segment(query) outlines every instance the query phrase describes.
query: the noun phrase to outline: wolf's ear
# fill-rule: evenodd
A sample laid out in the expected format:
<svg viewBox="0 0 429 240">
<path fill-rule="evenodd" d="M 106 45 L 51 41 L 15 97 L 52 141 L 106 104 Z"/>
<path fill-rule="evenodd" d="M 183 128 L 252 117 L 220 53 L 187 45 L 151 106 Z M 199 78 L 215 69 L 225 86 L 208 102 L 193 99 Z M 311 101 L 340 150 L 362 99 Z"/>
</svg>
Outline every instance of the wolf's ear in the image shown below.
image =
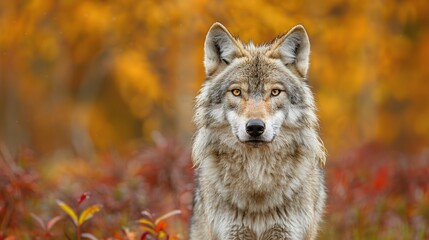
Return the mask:
<svg viewBox="0 0 429 240">
<path fill-rule="evenodd" d="M 288 33 L 281 37 L 273 46 L 270 52 L 272 57 L 279 57 L 283 61 L 285 65 L 290 66 L 294 66 L 296 70 L 302 77 L 306 77 L 309 65 L 309 61 L 310 47 L 309 39 L 305 29 L 302 25 L 297 25 L 291 29 Z"/>
<path fill-rule="evenodd" d="M 239 44 L 222 24 L 218 23 L 214 23 L 211 27 L 207 34 L 205 41 L 204 50 L 204 62 L 206 75 L 209 76 L 213 74 L 217 70 L 220 65 L 225 64 L 227 65 L 231 63 L 233 59 L 241 54 L 241 48 Z"/>
</svg>

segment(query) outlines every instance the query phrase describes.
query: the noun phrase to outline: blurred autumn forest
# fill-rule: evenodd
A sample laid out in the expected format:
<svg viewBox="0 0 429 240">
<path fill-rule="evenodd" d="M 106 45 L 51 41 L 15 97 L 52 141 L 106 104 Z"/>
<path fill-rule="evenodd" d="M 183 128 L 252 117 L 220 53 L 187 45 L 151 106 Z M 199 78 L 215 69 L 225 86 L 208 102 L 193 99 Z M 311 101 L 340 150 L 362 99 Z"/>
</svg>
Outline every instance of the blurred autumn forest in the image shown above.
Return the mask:
<svg viewBox="0 0 429 240">
<path fill-rule="evenodd" d="M 219 1 L 190 0 L 184 1 L 130 1 L 19 0 L 15 1 L 0 1 L 0 239 L 35 239 L 52 236 L 58 238 L 76 236 L 70 224 L 63 220 L 46 235 L 47 229 L 36 230 L 37 221 L 30 213 L 46 220 L 60 214 L 62 210 L 55 204 L 56 198 L 71 202 L 84 192 L 91 190 L 93 203 L 102 203 L 104 208 L 86 225 L 87 231 L 102 239 L 131 239 L 140 231 L 164 237 L 160 232 L 168 229 L 173 238 L 186 239 L 187 223 L 192 192 L 192 170 L 189 151 L 193 130 L 192 118 L 194 97 L 204 79 L 203 58 L 203 45 L 206 32 L 213 22 L 219 21 L 244 41 L 267 42 L 299 23 L 306 27 L 311 41 L 311 62 L 309 82 L 314 91 L 319 111 L 321 134 L 329 154 L 327 173 L 329 196 L 326 223 L 321 235 L 322 239 L 429 239 L 429 138 L 429 2 L 425 0 L 399 1 L 390 0 L 382 1 Z M 154 232 L 134 226 L 146 207 L 159 215 L 175 209 L 182 210 L 181 216 L 171 219 L 168 227 L 158 221 Z"/>
</svg>

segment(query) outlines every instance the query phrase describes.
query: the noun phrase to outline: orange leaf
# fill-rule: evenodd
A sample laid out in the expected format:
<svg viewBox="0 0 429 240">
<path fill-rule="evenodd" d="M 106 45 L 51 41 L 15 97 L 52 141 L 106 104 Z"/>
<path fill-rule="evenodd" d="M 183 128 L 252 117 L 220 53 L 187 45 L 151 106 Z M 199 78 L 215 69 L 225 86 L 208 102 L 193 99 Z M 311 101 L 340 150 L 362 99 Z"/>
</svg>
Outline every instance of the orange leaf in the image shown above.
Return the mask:
<svg viewBox="0 0 429 240">
<path fill-rule="evenodd" d="M 158 232 L 163 230 L 167 227 L 167 223 L 165 221 L 161 221 L 156 225 L 155 230 L 156 231 Z"/>
</svg>

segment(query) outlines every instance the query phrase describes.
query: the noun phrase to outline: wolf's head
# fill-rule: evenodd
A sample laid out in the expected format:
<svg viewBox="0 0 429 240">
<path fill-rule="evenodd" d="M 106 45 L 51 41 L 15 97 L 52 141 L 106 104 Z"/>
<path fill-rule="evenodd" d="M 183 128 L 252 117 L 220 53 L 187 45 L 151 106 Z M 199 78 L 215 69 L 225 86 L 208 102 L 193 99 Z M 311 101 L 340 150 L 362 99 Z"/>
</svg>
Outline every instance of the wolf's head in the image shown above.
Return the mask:
<svg viewBox="0 0 429 240">
<path fill-rule="evenodd" d="M 272 43 L 256 46 L 252 43 L 245 45 L 238 39 L 233 37 L 224 26 L 216 22 L 210 29 L 206 37 L 204 49 L 205 53 L 204 60 L 206 80 L 197 100 L 195 120 L 198 129 L 210 129 L 217 133 L 219 137 L 231 140 L 235 138 L 235 143 L 247 147 L 258 147 L 273 144 L 280 146 L 287 144 L 286 138 L 289 133 L 307 129 L 314 130 L 317 126 L 317 119 L 315 113 L 313 96 L 306 82 L 306 78 L 309 64 L 310 43 L 305 29 L 300 25 L 294 27 L 286 34 L 277 38 Z"/>
</svg>

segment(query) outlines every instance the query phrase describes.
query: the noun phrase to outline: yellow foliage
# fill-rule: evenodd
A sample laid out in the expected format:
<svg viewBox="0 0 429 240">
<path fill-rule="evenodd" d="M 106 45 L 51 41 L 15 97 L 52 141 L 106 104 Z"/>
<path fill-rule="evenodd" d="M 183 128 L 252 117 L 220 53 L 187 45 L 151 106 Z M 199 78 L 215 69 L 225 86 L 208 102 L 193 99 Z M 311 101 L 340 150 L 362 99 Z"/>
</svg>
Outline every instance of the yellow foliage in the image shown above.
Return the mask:
<svg viewBox="0 0 429 240">
<path fill-rule="evenodd" d="M 72 208 L 70 206 L 63 202 L 59 200 L 57 200 L 57 205 L 71 218 L 73 222 L 76 226 L 80 225 L 79 221 L 78 223 L 78 218 L 76 214 Z"/>
<path fill-rule="evenodd" d="M 149 103 L 159 100 L 160 96 L 160 92 L 159 81 L 156 75 L 152 72 L 151 67 L 141 54 L 136 53 L 138 52 L 129 51 L 119 55 L 116 60 L 115 76 L 117 85 L 122 96 L 130 105 L 132 111 L 136 116 L 143 117 L 147 115 L 150 108 Z"/>
<path fill-rule="evenodd" d="M 427 118 L 429 111 L 427 90 L 429 86 L 427 60 L 429 53 L 428 1 L 399 1 L 390 0 L 381 2 L 343 1 L 337 0 L 308 2 L 304 1 L 257 0 L 244 2 L 195 0 L 183 1 L 64 1 L 42 0 L 38 1 L 0 1 L 0 97 L 0 132 L 7 145 L 14 146 L 33 138 L 38 151 L 45 153 L 60 148 L 78 149 L 74 144 L 82 139 L 74 139 L 71 128 L 89 135 L 95 146 L 105 148 L 124 139 L 148 139 L 152 131 L 158 130 L 172 134 L 192 136 L 190 125 L 192 100 L 200 83 L 204 81 L 202 61 L 204 37 L 210 25 L 215 21 L 220 21 L 243 40 L 258 43 L 269 41 L 278 34 L 284 33 L 295 24 L 304 24 L 310 36 L 312 49 L 309 83 L 315 90 L 321 121 L 321 130 L 330 154 L 357 146 L 367 141 L 377 141 L 396 146 L 412 145 L 416 140 L 429 142 L 429 129 Z M 114 134 L 116 126 L 128 126 L 123 133 Z M 90 117 L 77 116 L 83 106 Z M 75 124 L 74 119 L 81 119 Z"/>
<path fill-rule="evenodd" d="M 87 208 L 83 209 L 85 210 L 80 214 L 78 222 L 78 225 L 82 225 L 84 222 L 93 217 L 94 214 L 98 212 L 102 209 L 102 205 L 98 204 L 87 207 Z"/>
</svg>

